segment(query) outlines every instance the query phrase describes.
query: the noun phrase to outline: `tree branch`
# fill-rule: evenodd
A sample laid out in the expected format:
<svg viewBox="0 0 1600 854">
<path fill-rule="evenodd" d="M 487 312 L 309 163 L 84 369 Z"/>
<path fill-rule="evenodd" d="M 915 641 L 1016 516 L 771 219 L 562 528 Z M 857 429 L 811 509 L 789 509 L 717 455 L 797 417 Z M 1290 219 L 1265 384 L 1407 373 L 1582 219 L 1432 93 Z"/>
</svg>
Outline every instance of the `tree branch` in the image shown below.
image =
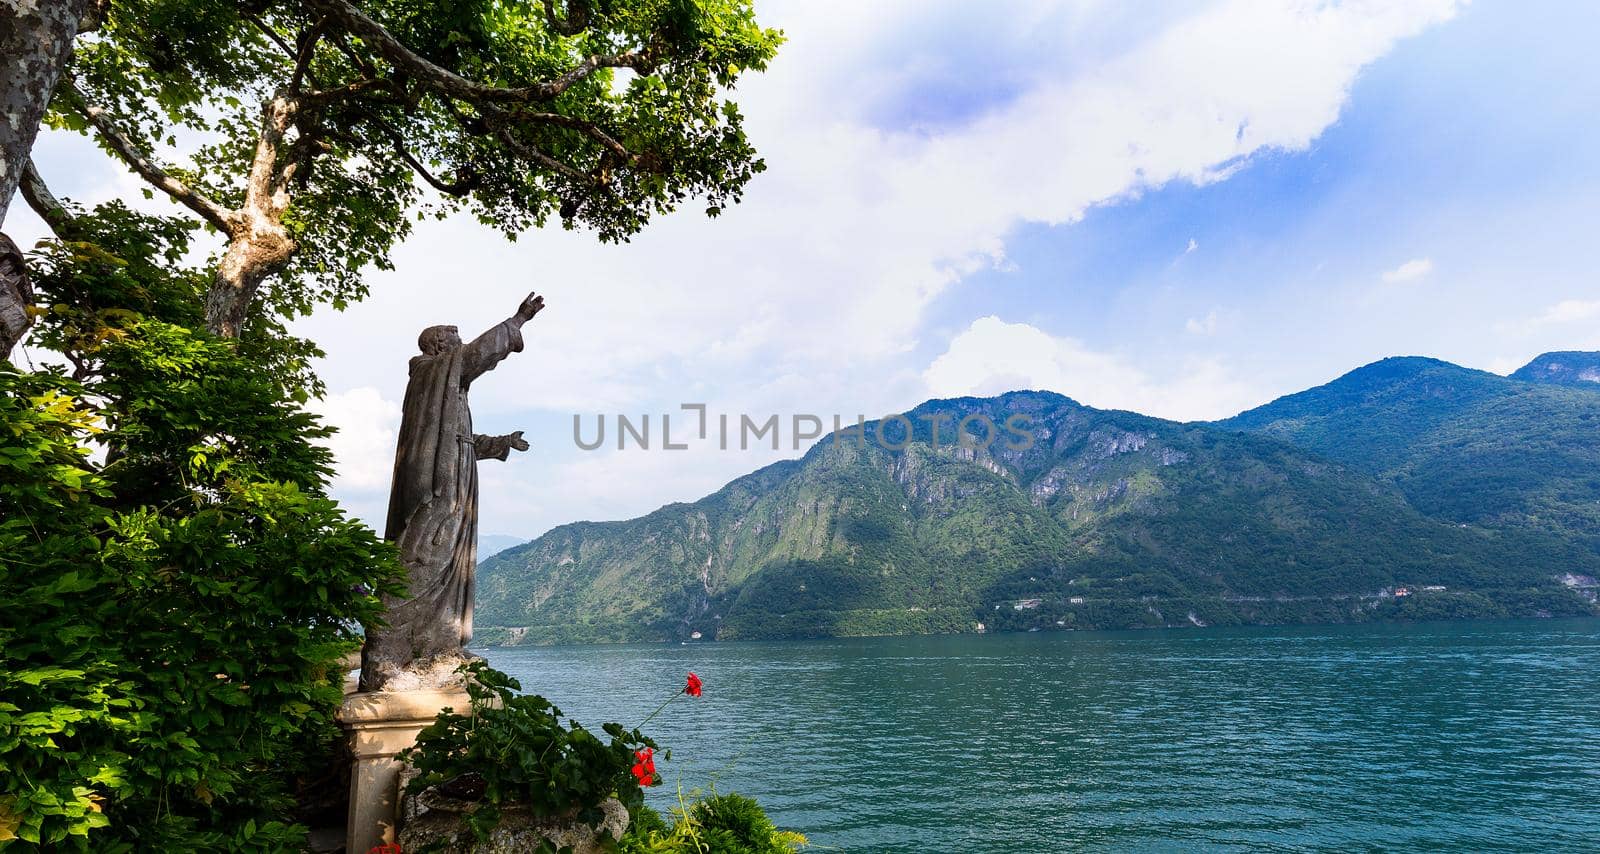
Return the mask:
<svg viewBox="0 0 1600 854">
<path fill-rule="evenodd" d="M 414 156 L 405 145 L 403 136 L 400 131 L 378 116 L 370 113 L 363 113 L 362 118 L 378 127 L 388 138 L 394 151 L 420 176 L 430 185 L 439 191 L 451 196 L 465 196 L 482 185 L 481 177 L 469 165 L 460 171 L 460 175 L 455 181 L 445 181 L 437 177 Z"/>
<path fill-rule="evenodd" d="M 299 104 L 296 98 L 281 90 L 264 104 L 256 148 L 246 180 L 246 195 L 244 207 L 251 217 L 273 220 L 287 204 L 287 200 L 278 198 L 284 187 L 293 177 L 295 171 L 306 163 L 302 152 L 292 152 L 281 169 L 278 164 L 280 148 L 290 127 L 301 128 L 296 121 Z M 302 133 L 297 141 L 311 142 L 309 134 Z"/>
<path fill-rule="evenodd" d="M 483 116 L 477 116 L 464 113 L 456 107 L 455 103 L 447 99 L 443 99 L 443 105 L 464 131 L 475 136 L 481 136 L 493 132 L 488 122 Z"/>
<path fill-rule="evenodd" d="M 586 120 L 557 113 L 537 112 L 523 112 L 519 111 L 509 114 L 513 120 L 523 120 L 555 125 L 579 131 L 589 136 L 599 142 L 627 163 L 633 163 L 638 156 L 595 124 Z"/>
<path fill-rule="evenodd" d="M 245 14 L 244 17 L 282 50 L 288 58 L 293 59 L 297 57 L 297 53 L 279 34 L 253 14 Z"/>
<path fill-rule="evenodd" d="M 41 177 L 33 161 L 29 157 L 25 165 L 19 188 L 21 194 L 29 206 L 51 229 L 60 240 L 75 240 L 80 232 L 74 218 L 65 207 L 52 193 Z"/>
<path fill-rule="evenodd" d="M 8 236 L 0 232 L 0 362 L 8 361 L 11 349 L 26 335 L 34 320 L 28 309 L 33 306 L 35 295 L 25 264 L 23 254 Z"/>
<path fill-rule="evenodd" d="M 321 38 L 325 19 L 319 19 L 307 30 L 302 32 L 298 40 L 298 50 L 295 58 L 296 62 L 288 89 L 293 92 L 300 92 L 302 80 L 309 80 L 312 86 L 321 87 L 309 70 L 309 65 L 314 56 L 316 46 Z"/>
<path fill-rule="evenodd" d="M 205 195 L 170 175 L 138 149 L 137 145 L 115 125 L 107 111 L 87 101 L 71 81 L 63 80 L 63 88 L 69 92 L 84 116 L 111 150 L 145 180 L 191 210 L 225 233 L 231 233 L 233 226 L 230 212 Z"/>
<path fill-rule="evenodd" d="M 466 196 L 482 185 L 481 178 L 468 167 L 462 171 L 460 177 L 453 181 L 447 182 L 433 175 L 399 142 L 395 141 L 393 145 L 394 149 L 408 165 L 430 185 L 440 192 L 457 197 Z"/>
<path fill-rule="evenodd" d="M 328 150 L 320 124 L 303 112 L 297 112 L 294 121 L 294 127 L 297 133 L 296 139 L 290 144 L 285 157 L 285 162 L 275 183 L 276 188 L 286 188 L 292 184 L 298 188 L 303 188 L 308 184 L 317 157 Z"/>
<path fill-rule="evenodd" d="M 441 95 L 473 103 L 520 103 L 555 98 L 600 68 L 628 67 L 645 74 L 654 70 L 653 58 L 648 50 L 589 56 L 570 70 L 551 81 L 518 88 L 505 88 L 488 85 L 462 77 L 420 56 L 398 40 L 383 27 L 345 0 L 308 0 L 308 4 L 325 13 L 351 33 L 366 41 L 383 57 Z"/>
<path fill-rule="evenodd" d="M 650 74 L 656 69 L 652 53 L 647 49 L 608 55 L 591 55 L 568 72 L 548 83 L 528 88 L 540 90 L 540 99 L 550 99 L 556 97 L 600 68 L 630 68 L 641 74 Z M 500 92 L 515 93 L 528 90 L 490 90 Z M 512 97 L 501 100 L 524 101 L 528 98 Z"/>
<path fill-rule="evenodd" d="M 365 58 L 352 49 L 344 33 L 334 33 L 329 38 L 339 50 L 352 64 L 361 69 L 366 76 L 376 78 L 378 74 L 377 69 Z"/>
<path fill-rule="evenodd" d="M 332 89 L 304 92 L 293 96 L 301 105 L 313 108 L 325 106 L 377 90 L 392 88 L 393 84 L 389 81 L 381 79 L 365 78 Z"/>
<path fill-rule="evenodd" d="M 543 5 L 548 23 L 553 30 L 562 36 L 571 36 L 583 31 L 588 27 L 590 10 L 587 0 L 568 0 L 567 17 L 563 20 L 557 17 L 553 0 L 543 0 Z"/>
<path fill-rule="evenodd" d="M 76 35 L 81 35 L 98 32 L 105 19 L 111 0 L 92 0 L 80 19 Z"/>
<path fill-rule="evenodd" d="M 219 263 L 206 300 L 206 324 L 212 334 L 237 338 L 244 325 L 250 305 L 261 284 L 286 266 L 299 248 L 281 219 L 290 202 L 289 184 L 311 164 L 316 149 L 314 136 L 307 131 L 298 141 L 306 144 L 297 151 L 291 151 L 280 167 L 280 154 L 287 131 L 297 122 L 298 102 L 282 88 L 263 103 L 259 131 L 246 182 L 243 204 L 232 216 L 237 222 Z"/>
<path fill-rule="evenodd" d="M 518 140 L 506 128 L 499 128 L 495 134 L 509 147 L 524 159 L 533 161 L 578 184 L 599 184 L 592 177 L 576 170 L 554 158 L 535 147 Z"/>
</svg>

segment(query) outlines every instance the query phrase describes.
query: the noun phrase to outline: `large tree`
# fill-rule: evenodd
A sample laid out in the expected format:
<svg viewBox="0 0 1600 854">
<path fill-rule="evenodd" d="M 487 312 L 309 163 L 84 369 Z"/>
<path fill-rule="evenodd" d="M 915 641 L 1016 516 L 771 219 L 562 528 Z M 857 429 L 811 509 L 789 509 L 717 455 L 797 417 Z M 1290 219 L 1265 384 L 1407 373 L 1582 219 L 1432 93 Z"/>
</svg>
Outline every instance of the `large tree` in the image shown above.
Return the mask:
<svg viewBox="0 0 1600 854">
<path fill-rule="evenodd" d="M 0 654 L 0 765 L 18 773 L 0 775 L 0 844 L 83 850 L 295 850 L 304 830 L 289 825 L 288 794 L 313 789 L 297 776 L 325 757 L 341 692 L 337 660 L 354 645 L 355 626 L 379 619 L 380 595 L 400 593 L 393 552 L 324 495 L 330 457 L 311 442 L 324 433 L 298 406 L 320 389 L 308 366 L 314 345 L 285 336 L 281 316 L 363 296 L 362 270 L 386 261 L 417 215 L 467 211 L 511 236 L 552 219 L 623 241 L 655 215 L 698 196 L 715 215 L 761 167 L 725 94 L 742 72 L 765 66 L 780 37 L 757 26 L 747 0 L 98 0 L 92 34 L 76 38 L 45 121 L 89 134 L 150 187 L 184 206 L 181 219 L 141 216 L 116 201 L 88 211 L 56 199 L 30 161 L 16 175 L 23 197 L 61 239 L 26 259 L 43 304 L 33 340 L 68 360 L 72 373 L 0 371 L 0 584 Z M 26 298 L 21 254 L 0 245 L 0 284 Z M 188 264 L 190 239 L 203 228 L 221 235 L 220 250 L 200 269 Z"/>
<path fill-rule="evenodd" d="M 89 0 L 7 0 L 0 4 L 0 225 L 4 222 L 9 204 L 17 189 L 39 126 L 61 70 L 69 55 L 82 18 L 91 5 Z"/>
<path fill-rule="evenodd" d="M 0 5 L 0 226 L 4 223 L 9 205 L 19 186 L 42 119 L 83 17 L 91 7 L 89 0 L 8 0 Z M 4 362 L 10 351 L 31 325 L 32 292 L 20 250 L 0 232 L 0 362 Z"/>
<path fill-rule="evenodd" d="M 179 203 L 224 238 L 206 298 L 205 323 L 214 334 L 237 336 L 257 299 L 277 314 L 308 311 L 317 302 L 343 303 L 364 296 L 363 268 L 387 266 L 389 251 L 418 215 L 466 210 L 511 236 L 558 216 L 567 227 L 588 226 L 603 240 L 625 240 L 655 215 L 698 196 L 712 215 L 739 198 L 745 183 L 763 167 L 742 130 L 740 112 L 725 94 L 742 72 L 765 68 L 782 36 L 757 25 L 748 0 L 465 0 L 453 2 L 314 0 L 111 0 L 95 36 L 81 41 L 57 92 L 49 122 L 88 133 L 157 191 Z M 41 180 L 29 202 L 50 197 Z"/>
</svg>

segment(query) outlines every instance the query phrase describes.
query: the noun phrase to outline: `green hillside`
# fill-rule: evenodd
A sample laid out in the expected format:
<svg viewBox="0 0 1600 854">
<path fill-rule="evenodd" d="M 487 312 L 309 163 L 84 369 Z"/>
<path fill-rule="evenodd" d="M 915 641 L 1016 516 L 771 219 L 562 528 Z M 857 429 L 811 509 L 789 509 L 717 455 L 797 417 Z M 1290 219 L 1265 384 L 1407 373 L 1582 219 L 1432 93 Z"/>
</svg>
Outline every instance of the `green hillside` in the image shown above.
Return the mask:
<svg viewBox="0 0 1600 854">
<path fill-rule="evenodd" d="M 1600 550 L 1600 386 L 1558 384 L 1567 373 L 1548 369 L 1600 362 L 1600 354 L 1565 353 L 1544 355 L 1508 378 L 1431 359 L 1394 357 L 1366 366 L 1319 387 L 1277 400 L 1215 425 L 1278 438 L 1393 483 L 1421 513 L 1452 521 L 1494 527 L 1536 529 Z M 1514 378 L 1539 377 L 1539 383 Z"/>
<path fill-rule="evenodd" d="M 486 561 L 480 569 L 478 620 L 484 642 L 656 640 L 703 636 L 729 639 L 1008 629 L 1083 628 L 1594 612 L 1594 606 L 1555 580 L 1558 574 L 1600 575 L 1597 553 L 1540 529 L 1466 524 L 1429 517 L 1411 506 L 1402 490 L 1364 468 L 1236 427 L 1176 423 L 1130 413 L 1095 410 L 1045 392 L 1017 392 L 995 398 L 931 401 L 907 414 L 917 428 L 907 444 L 896 421 L 881 426 L 888 450 L 871 424 L 865 442 L 823 440 L 801 459 L 756 471 L 697 503 L 670 505 L 637 520 L 567 525 Z M 952 446 L 953 423 L 974 412 L 1000 423 L 1020 412 L 1032 417 L 1032 447 L 1012 450 L 1003 439 L 987 449 Z M 927 416 L 941 413 L 941 445 L 935 449 Z M 1409 598 L 1388 595 L 1400 586 L 1417 589 Z"/>
</svg>

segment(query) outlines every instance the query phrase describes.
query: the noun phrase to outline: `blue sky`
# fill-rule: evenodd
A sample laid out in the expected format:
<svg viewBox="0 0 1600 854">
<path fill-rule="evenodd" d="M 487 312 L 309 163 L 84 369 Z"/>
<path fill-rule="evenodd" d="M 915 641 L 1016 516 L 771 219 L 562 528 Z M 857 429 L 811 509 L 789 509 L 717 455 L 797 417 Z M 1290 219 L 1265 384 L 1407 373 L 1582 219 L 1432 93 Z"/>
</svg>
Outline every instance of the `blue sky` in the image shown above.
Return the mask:
<svg viewBox="0 0 1600 854">
<path fill-rule="evenodd" d="M 930 323 L 953 332 L 984 312 L 1120 352 L 1137 362 L 1213 353 L 1228 356 L 1272 394 L 1313 384 L 1385 355 L 1416 353 L 1450 358 L 1475 367 L 1506 371 L 1545 348 L 1591 346 L 1600 340 L 1600 321 L 1536 333 L 1504 328 L 1508 319 L 1530 319 L 1564 300 L 1600 298 L 1590 244 L 1600 217 L 1593 202 L 1600 166 L 1593 144 L 1600 86 L 1583 32 L 1595 32 L 1597 7 L 1479 3 L 1410 40 L 1362 71 L 1337 121 L 1303 151 L 1256 153 L 1229 179 L 1202 186 L 1180 181 L 1093 209 L 1081 222 L 1059 226 L 1020 225 L 1006 239 L 1010 269 L 979 271 L 942 296 L 929 310 Z M 1433 267 L 1405 287 L 1384 288 L 1381 273 L 1420 257 Z M 1183 335 L 1190 317 L 1207 326 L 1214 316 L 1214 331 Z"/>
<path fill-rule="evenodd" d="M 338 495 L 366 519 L 380 521 L 405 370 L 417 329 L 436 322 L 483 327 L 506 316 L 530 288 L 547 294 L 550 307 L 528 330 L 530 345 L 473 389 L 479 430 L 526 429 L 535 449 L 506 464 L 483 464 L 484 531 L 532 537 L 563 521 L 628 517 L 709 493 L 731 478 L 795 451 L 724 451 L 700 442 L 687 451 L 578 451 L 570 436 L 573 415 L 677 412 L 680 402 L 705 402 L 712 412 L 882 416 L 936 396 L 1046 387 L 1089 403 L 1181 419 L 1220 418 L 1392 354 L 1423 354 L 1506 373 L 1545 349 L 1600 349 L 1600 294 L 1592 248 L 1600 227 L 1600 76 L 1590 55 L 1600 9 L 1592 4 L 1381 0 L 1167 3 L 920 0 L 756 0 L 761 17 L 790 36 L 777 63 L 737 93 L 768 166 L 740 206 L 711 222 L 692 209 L 660 220 L 630 245 L 601 247 L 587 235 L 547 229 L 510 244 L 467 219 L 424 224 L 396 254 L 397 270 L 372 274 L 373 298 L 343 313 L 324 311 L 297 326 L 328 349 L 326 415 L 340 427 Z M 58 192 L 86 201 L 137 194 L 138 184 L 80 141 L 48 134 L 37 159 Z M 6 227 L 26 239 L 20 215 Z"/>
</svg>

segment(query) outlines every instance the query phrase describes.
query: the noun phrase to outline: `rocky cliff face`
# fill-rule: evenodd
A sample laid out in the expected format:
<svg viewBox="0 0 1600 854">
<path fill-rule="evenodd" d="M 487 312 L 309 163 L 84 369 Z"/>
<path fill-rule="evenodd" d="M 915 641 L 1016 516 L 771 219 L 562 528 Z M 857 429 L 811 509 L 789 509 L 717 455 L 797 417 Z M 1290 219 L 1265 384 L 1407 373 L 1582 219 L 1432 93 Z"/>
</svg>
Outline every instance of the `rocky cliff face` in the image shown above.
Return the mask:
<svg viewBox="0 0 1600 854">
<path fill-rule="evenodd" d="M 1600 390 L 1600 352 L 1564 351 L 1543 354 L 1510 375 L 1510 379 L 1539 383 L 1588 387 Z"/>
</svg>

